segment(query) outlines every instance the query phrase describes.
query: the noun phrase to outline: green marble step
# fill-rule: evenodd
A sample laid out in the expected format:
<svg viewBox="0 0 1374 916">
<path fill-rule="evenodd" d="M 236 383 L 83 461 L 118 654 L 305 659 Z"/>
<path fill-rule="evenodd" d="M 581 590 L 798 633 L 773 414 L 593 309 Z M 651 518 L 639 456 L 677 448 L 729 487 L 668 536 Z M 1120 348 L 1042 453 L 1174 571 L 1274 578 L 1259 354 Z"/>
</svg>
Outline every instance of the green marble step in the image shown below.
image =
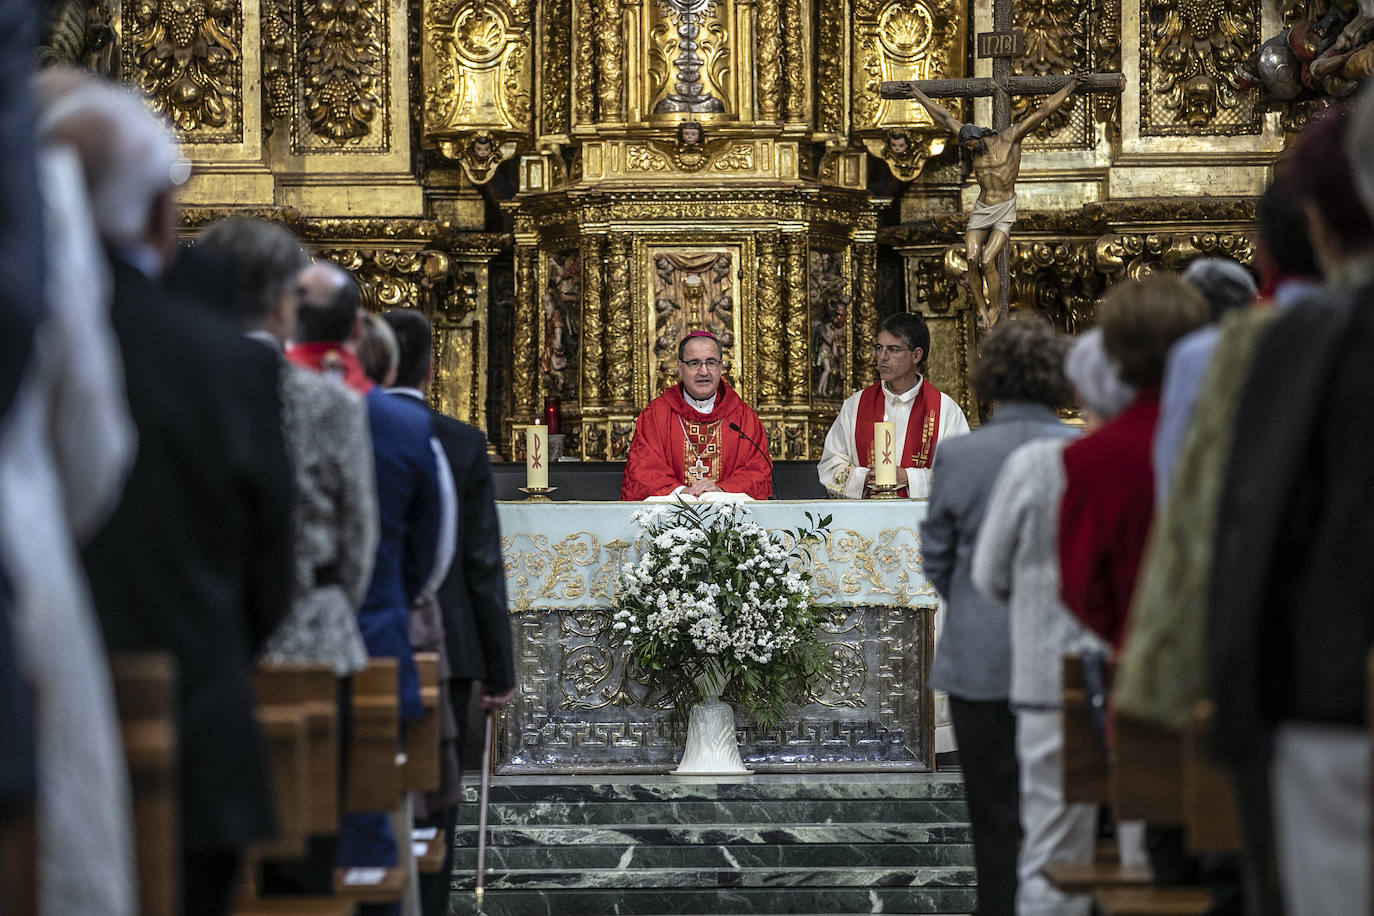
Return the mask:
<svg viewBox="0 0 1374 916">
<path fill-rule="evenodd" d="M 490 870 L 658 868 L 691 869 L 722 867 L 748 868 L 855 867 L 890 867 L 973 866 L 972 845 L 923 843 L 911 844 L 889 843 L 856 845 L 685 845 L 671 846 L 637 845 L 520 846 L 488 845 L 486 861 Z M 455 849 L 455 873 L 470 873 L 476 866 L 476 849 L 469 846 Z"/>
<path fill-rule="evenodd" d="M 910 776 L 875 774 L 812 775 L 811 781 L 799 781 L 796 777 L 758 776 L 726 781 L 719 778 L 646 776 L 632 782 L 626 777 L 604 777 L 605 781 L 575 782 L 557 781 L 560 777 L 517 777 L 494 780 L 488 796 L 492 803 L 521 802 L 563 802 L 756 801 L 877 799 L 884 801 L 898 799 L 965 799 L 964 784 L 959 780 L 925 774 Z M 476 806 L 479 789 L 474 780 L 464 786 L 464 802 Z"/>
<path fill-rule="evenodd" d="M 484 916 L 530 916 L 534 914 L 554 914 L 558 916 L 720 916 L 724 914 L 826 914 L 830 915 L 868 913 L 901 914 L 965 914 L 973 911 L 977 894 L 970 888 L 868 887 L 825 889 L 730 888 L 688 893 L 676 890 L 612 892 L 605 890 L 533 890 L 486 893 L 480 913 Z M 474 893 L 469 890 L 450 893 L 449 916 L 478 916 Z"/>
<path fill-rule="evenodd" d="M 489 809 L 489 825 L 496 826 L 588 825 L 638 823 L 650 815 L 658 823 L 668 822 L 686 824 L 734 824 L 865 823 L 883 821 L 912 823 L 957 822 L 968 818 L 963 800 L 827 800 L 803 800 L 764 801 L 572 802 L 492 803 Z M 478 819 L 477 805 L 459 814 L 461 823 L 472 824 Z"/>
<path fill-rule="evenodd" d="M 912 824 L 908 823 L 749 825 L 653 824 L 572 826 L 504 827 L 490 829 L 489 841 L 493 845 L 516 846 L 614 845 L 727 845 L 831 844 L 838 845 L 893 843 L 965 844 L 972 841 L 967 822 L 938 824 Z M 476 829 L 460 827 L 455 831 L 456 847 L 477 846 Z"/>
<path fill-rule="evenodd" d="M 592 890 L 599 889 L 616 892 L 674 888 L 696 890 L 724 888 L 818 888 L 825 889 L 875 887 L 968 888 L 975 880 L 972 867 L 886 868 L 844 866 L 846 867 L 678 869 L 630 868 L 556 871 L 534 870 L 515 870 L 490 873 L 486 882 L 487 891 L 534 889 Z M 455 883 L 458 892 L 475 887 L 475 881 L 471 877 Z"/>
</svg>

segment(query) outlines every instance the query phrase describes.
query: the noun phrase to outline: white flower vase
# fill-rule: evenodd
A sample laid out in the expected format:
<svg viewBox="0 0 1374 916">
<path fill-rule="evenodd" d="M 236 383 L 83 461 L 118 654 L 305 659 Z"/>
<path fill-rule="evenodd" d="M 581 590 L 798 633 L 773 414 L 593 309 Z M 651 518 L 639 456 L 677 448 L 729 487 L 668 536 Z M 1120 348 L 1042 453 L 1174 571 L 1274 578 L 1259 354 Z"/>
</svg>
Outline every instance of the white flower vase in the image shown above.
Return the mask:
<svg viewBox="0 0 1374 916">
<path fill-rule="evenodd" d="M 744 766 L 737 743 L 733 710 L 730 705 L 720 700 L 720 694 L 727 683 L 718 663 L 709 663 L 694 680 L 702 699 L 691 707 L 685 748 L 679 766 L 670 774 L 679 776 L 734 775 L 747 775 L 752 772 Z"/>
</svg>

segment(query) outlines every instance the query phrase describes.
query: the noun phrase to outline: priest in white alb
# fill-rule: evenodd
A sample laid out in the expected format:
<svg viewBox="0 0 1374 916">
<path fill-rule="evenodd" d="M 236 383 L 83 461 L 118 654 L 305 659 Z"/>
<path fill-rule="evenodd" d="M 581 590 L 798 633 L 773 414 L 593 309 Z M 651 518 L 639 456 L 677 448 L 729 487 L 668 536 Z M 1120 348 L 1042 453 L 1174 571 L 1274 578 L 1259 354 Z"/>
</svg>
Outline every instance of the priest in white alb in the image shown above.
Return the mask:
<svg viewBox="0 0 1374 916">
<path fill-rule="evenodd" d="M 818 468 L 820 482 L 834 498 L 866 499 L 875 484 L 874 422 L 892 422 L 899 449 L 894 458 L 898 495 L 921 499 L 929 496 L 931 472 L 941 441 L 970 432 L 967 420 L 959 406 L 948 396 L 938 391 L 919 371 L 929 352 L 930 333 L 923 319 L 917 314 L 897 313 L 880 322 L 873 349 L 880 381 L 847 397 L 827 436 Z"/>
</svg>

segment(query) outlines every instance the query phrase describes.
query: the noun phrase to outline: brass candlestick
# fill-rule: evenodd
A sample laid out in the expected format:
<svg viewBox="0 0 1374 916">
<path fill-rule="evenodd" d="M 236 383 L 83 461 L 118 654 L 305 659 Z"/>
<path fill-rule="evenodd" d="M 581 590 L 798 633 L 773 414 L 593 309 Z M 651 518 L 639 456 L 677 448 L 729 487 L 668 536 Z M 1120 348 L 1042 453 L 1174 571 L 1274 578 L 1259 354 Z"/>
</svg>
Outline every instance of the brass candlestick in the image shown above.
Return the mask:
<svg viewBox="0 0 1374 916">
<path fill-rule="evenodd" d="M 900 488 L 896 483 L 891 484 L 875 484 L 870 489 L 870 499 L 902 499 L 898 492 Z"/>
<path fill-rule="evenodd" d="M 526 494 L 525 501 L 551 501 L 548 494 L 559 488 L 555 487 L 547 487 L 539 488 L 519 487 L 518 489 Z"/>
</svg>

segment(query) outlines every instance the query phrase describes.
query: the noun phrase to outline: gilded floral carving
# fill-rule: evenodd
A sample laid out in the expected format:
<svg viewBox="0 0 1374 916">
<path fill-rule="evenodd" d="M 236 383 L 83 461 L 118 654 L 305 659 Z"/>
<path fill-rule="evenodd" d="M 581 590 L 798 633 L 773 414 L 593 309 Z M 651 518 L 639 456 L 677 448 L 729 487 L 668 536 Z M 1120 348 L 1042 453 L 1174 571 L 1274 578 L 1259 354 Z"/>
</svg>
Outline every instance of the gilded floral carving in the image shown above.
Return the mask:
<svg viewBox="0 0 1374 916">
<path fill-rule="evenodd" d="M 1090 69 L 1087 28 L 1089 20 L 1083 14 L 1082 3 L 1077 0 L 1020 0 L 1014 6 L 1014 24 L 1025 33 L 1025 54 L 1013 61 L 1013 68 L 1019 75 L 1040 76 L 1069 74 L 1078 69 Z M 1087 140 L 1086 120 L 1081 113 L 1089 103 L 1082 97 L 1071 100 L 1039 125 L 1033 135 L 1036 148 L 1070 148 L 1083 146 Z M 1043 97 L 1018 96 L 1012 98 L 1012 121 L 1020 121 L 1044 101 Z"/>
<path fill-rule="evenodd" d="M 303 37 L 301 51 L 301 80 L 304 96 L 304 112 L 312 135 L 339 147 L 361 140 L 372 132 L 377 115 L 382 109 L 386 76 L 383 52 L 385 0 L 302 0 Z"/>
<path fill-rule="evenodd" d="M 292 88 L 294 80 L 295 23 L 291 0 L 263 0 L 261 11 L 261 47 L 264 120 L 267 132 L 271 132 L 274 120 L 289 118 L 292 106 Z"/>
<path fill-rule="evenodd" d="M 691 330 L 708 330 L 721 341 L 725 374 L 730 374 L 734 363 L 735 324 L 735 255 L 732 251 L 667 250 L 655 249 L 651 254 L 652 275 L 653 345 L 652 352 L 654 368 L 650 389 L 654 394 L 668 387 L 676 380 L 677 343 Z"/>
<path fill-rule="evenodd" d="M 571 0 L 547 0 L 544 6 L 545 20 L 543 24 L 541 53 L 543 72 L 541 88 L 541 119 L 540 132 L 544 134 L 565 134 L 570 130 L 569 105 L 571 78 L 570 50 L 566 38 L 571 32 Z"/>
<path fill-rule="evenodd" d="M 167 117 L 184 133 L 208 134 L 207 140 L 217 134 L 232 133 L 235 140 L 241 124 L 240 93 L 242 14 L 240 0 L 142 0 L 123 9 L 127 26 L 126 65 L 155 110 Z"/>
<path fill-rule="evenodd" d="M 1261 121 L 1251 93 L 1241 92 L 1239 66 L 1248 57 L 1259 40 L 1260 0 L 1150 0 L 1142 2 L 1141 21 L 1141 133 L 1147 135 L 1223 135 L 1260 133 Z"/>
</svg>

